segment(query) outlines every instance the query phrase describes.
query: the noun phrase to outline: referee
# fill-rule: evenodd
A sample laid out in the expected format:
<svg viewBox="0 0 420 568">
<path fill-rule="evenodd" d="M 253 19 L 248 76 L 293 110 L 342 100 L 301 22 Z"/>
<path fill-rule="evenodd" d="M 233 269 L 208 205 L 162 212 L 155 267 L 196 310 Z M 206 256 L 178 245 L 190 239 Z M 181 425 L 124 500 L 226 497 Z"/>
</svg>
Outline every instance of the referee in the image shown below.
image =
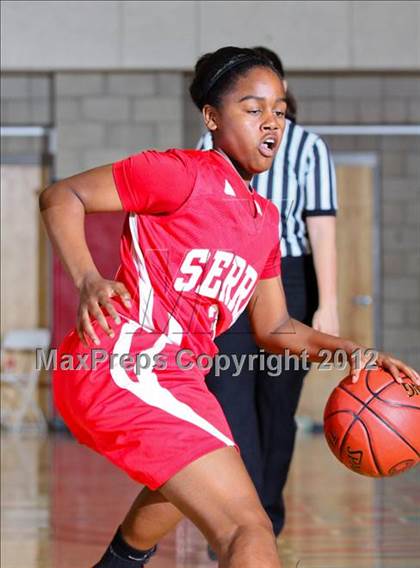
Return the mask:
<svg viewBox="0 0 420 568">
<path fill-rule="evenodd" d="M 288 112 L 285 129 L 280 147 L 270 170 L 254 177 L 253 186 L 261 195 L 273 201 L 279 207 L 282 262 L 282 278 L 290 316 L 326 333 L 338 335 L 336 275 L 335 222 L 337 207 L 336 184 L 334 168 L 328 148 L 321 138 L 296 124 L 296 104 L 289 92 Z M 205 378 L 209 388 L 220 402 L 249 473 L 256 487 L 263 505 L 273 524 L 274 532 L 278 537 L 284 525 L 285 513 L 282 495 L 292 456 L 296 431 L 295 414 L 306 370 L 292 366 L 292 370 L 285 370 L 276 376 L 260 369 L 252 370 L 244 368 L 239 377 L 232 377 L 228 370 L 218 376 L 211 373 Z M 246 312 L 229 331 L 216 340 L 220 352 L 228 355 L 261 353 L 253 340 Z M 268 57 L 284 78 L 283 66 L 277 55 L 270 50 L 262 47 L 256 49 Z M 199 140 L 198 149 L 212 149 L 212 139 L 209 131 Z"/>
</svg>

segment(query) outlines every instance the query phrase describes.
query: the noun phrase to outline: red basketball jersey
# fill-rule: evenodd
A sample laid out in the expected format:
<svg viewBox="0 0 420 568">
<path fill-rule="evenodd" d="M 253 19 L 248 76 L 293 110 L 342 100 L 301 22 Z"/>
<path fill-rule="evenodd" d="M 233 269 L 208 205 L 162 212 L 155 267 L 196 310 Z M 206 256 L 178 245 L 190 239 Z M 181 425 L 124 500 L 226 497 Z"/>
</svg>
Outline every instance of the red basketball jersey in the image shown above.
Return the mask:
<svg viewBox="0 0 420 568">
<path fill-rule="evenodd" d="M 125 283 L 133 299 L 131 311 L 119 306 L 123 322 L 114 326 L 115 338 L 107 336 L 96 320 L 92 323 L 108 357 L 95 367 L 93 363 L 93 350 L 83 345 L 75 331 L 69 333 L 60 347 L 59 361 L 64 353 L 88 358 L 86 368 L 57 369 L 54 375 L 54 400 L 65 421 L 78 440 L 105 456 L 135 479 L 155 490 L 188 464 L 211 451 L 235 444 L 219 403 L 206 387 L 203 370 L 194 364 L 194 358 L 202 354 L 213 356 L 217 350 L 213 338 L 226 330 L 244 309 L 259 279 L 279 275 L 279 253 L 278 214 L 274 205 L 247 188 L 233 166 L 220 154 L 214 151 L 207 152 L 170 150 L 166 152 L 145 152 L 117 163 L 113 168 L 115 181 L 124 209 L 129 212 L 124 228 L 121 245 L 121 265 L 115 278 Z M 127 356 L 149 355 L 154 365 L 126 367 L 122 361 Z M 177 355 L 190 349 L 190 354 L 179 362 Z M 165 365 L 154 364 L 156 355 L 163 358 Z"/>
<path fill-rule="evenodd" d="M 121 245 L 121 265 L 116 278 L 126 284 L 133 299 L 133 310 L 130 314 L 147 333 L 166 334 L 171 343 L 192 349 L 196 353 L 214 354 L 218 351 L 212 339 L 230 327 L 247 305 L 259 278 L 273 278 L 280 274 L 279 216 L 276 206 L 246 186 L 236 170 L 224 156 L 215 151 L 193 151 L 169 150 L 165 152 L 147 151 L 118 162 L 113 167 L 115 183 L 124 208 L 129 213 L 124 228 Z"/>
</svg>

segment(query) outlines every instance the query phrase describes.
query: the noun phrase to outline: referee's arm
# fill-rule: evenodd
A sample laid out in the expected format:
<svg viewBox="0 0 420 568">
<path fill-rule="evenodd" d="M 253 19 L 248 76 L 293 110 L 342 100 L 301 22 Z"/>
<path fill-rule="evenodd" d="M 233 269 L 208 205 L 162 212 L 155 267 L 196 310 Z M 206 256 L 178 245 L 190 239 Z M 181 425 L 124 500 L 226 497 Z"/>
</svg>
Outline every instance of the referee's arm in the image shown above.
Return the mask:
<svg viewBox="0 0 420 568">
<path fill-rule="evenodd" d="M 312 324 L 315 329 L 333 335 L 339 335 L 339 327 L 337 303 L 337 271 L 336 248 L 336 219 L 337 203 L 336 180 L 334 167 L 328 147 L 321 138 L 317 138 L 313 145 L 309 160 L 309 165 L 305 188 L 305 214 L 308 234 L 312 250 L 319 294 L 319 305 L 314 315 Z"/>
</svg>

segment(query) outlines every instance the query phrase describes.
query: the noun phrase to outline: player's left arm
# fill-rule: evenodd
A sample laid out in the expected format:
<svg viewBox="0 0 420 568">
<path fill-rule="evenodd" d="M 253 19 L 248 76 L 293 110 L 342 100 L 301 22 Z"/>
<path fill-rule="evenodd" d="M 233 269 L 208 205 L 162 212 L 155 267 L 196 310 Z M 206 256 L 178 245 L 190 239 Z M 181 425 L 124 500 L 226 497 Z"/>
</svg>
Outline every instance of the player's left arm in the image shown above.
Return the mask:
<svg viewBox="0 0 420 568">
<path fill-rule="evenodd" d="M 283 354 L 287 348 L 290 353 L 301 356 L 306 351 L 309 361 L 318 362 L 322 360 L 320 350 L 328 350 L 333 354 L 339 350 L 343 350 L 347 355 L 351 374 L 354 382 L 358 380 L 361 369 L 368 363 L 367 348 L 345 339 L 320 332 L 290 317 L 287 310 L 284 292 L 280 277 L 260 280 L 248 306 L 249 315 L 254 336 L 258 345 L 268 352 L 278 354 Z M 389 371 L 398 382 L 402 382 L 400 376 L 400 372 L 406 374 L 416 383 L 420 385 L 420 375 L 413 369 L 401 361 L 386 353 L 377 353 L 376 363 Z"/>
</svg>

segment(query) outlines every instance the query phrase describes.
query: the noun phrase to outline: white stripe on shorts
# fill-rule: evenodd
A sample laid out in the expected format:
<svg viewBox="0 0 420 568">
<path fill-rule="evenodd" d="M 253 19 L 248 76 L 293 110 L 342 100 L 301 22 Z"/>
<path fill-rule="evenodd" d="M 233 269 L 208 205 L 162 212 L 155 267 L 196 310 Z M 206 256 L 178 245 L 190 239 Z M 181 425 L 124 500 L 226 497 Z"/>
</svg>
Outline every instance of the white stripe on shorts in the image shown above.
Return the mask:
<svg viewBox="0 0 420 568">
<path fill-rule="evenodd" d="M 133 335 L 141 326 L 134 320 L 130 320 L 122 325 L 121 331 L 113 350 L 115 365 L 111 370 L 111 375 L 115 383 L 121 388 L 129 391 L 142 401 L 149 405 L 160 409 L 175 417 L 195 425 L 220 440 L 228 446 L 233 446 L 236 444 L 216 428 L 209 422 L 194 411 L 190 406 L 176 399 L 169 390 L 161 386 L 153 368 L 136 370 L 137 382 L 131 380 L 126 371 L 120 364 L 121 356 L 130 352 Z M 167 344 L 174 343 L 175 337 L 170 336 L 177 331 L 177 327 L 170 324 L 168 335 L 162 334 L 157 340 L 153 346 L 139 354 L 147 354 L 151 360 L 164 349 Z"/>
</svg>

